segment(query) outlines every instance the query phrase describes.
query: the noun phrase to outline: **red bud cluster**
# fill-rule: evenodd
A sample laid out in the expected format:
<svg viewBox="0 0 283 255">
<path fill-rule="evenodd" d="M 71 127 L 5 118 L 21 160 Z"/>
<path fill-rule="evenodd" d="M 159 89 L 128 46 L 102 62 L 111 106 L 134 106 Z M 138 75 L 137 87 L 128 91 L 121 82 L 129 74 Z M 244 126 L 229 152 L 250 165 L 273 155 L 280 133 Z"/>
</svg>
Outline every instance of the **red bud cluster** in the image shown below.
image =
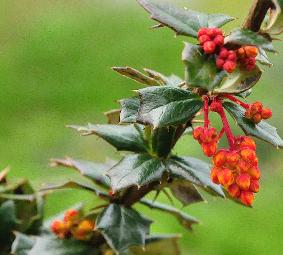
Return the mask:
<svg viewBox="0 0 283 255">
<path fill-rule="evenodd" d="M 224 47 L 222 47 L 216 59 L 216 62 L 217 68 L 222 69 L 228 72 L 228 73 L 232 73 L 235 69 L 237 65 L 237 57 L 236 53 L 232 50 L 229 50 Z"/>
<path fill-rule="evenodd" d="M 211 157 L 216 153 L 218 141 L 218 137 L 217 130 L 214 128 L 210 128 L 198 127 L 194 130 L 193 135 L 194 139 L 198 141 L 201 145 L 204 153 L 206 156 Z"/>
<path fill-rule="evenodd" d="M 203 49 L 205 53 L 210 54 L 211 54 L 215 53 L 217 49 L 221 48 L 224 44 L 224 36 L 222 30 L 218 28 L 201 28 L 198 32 L 198 38 L 199 42 Z"/>
<path fill-rule="evenodd" d="M 250 104 L 248 108 L 246 109 L 245 116 L 246 118 L 251 120 L 255 123 L 258 124 L 263 119 L 268 119 L 272 117 L 272 111 L 268 108 L 263 108 L 263 106 L 261 102 L 256 102 L 251 104 Z"/>
<path fill-rule="evenodd" d="M 254 46 L 244 46 L 237 50 L 237 54 L 239 61 L 246 70 L 250 71 L 254 69 L 256 65 L 256 58 L 258 54 L 258 48 Z"/>
<path fill-rule="evenodd" d="M 258 165 L 258 160 L 256 154 L 256 146 L 254 142 L 251 138 L 242 136 L 235 139 L 235 148 L 232 150 L 221 149 L 214 155 L 213 160 L 214 167 L 211 171 L 211 178 L 213 182 L 217 184 L 221 184 L 228 192 L 230 196 L 240 201 L 244 204 L 249 206 L 253 204 L 254 198 L 254 194 L 252 193 L 257 193 L 259 191 L 259 187 L 260 171 Z"/>
<path fill-rule="evenodd" d="M 93 231 L 95 227 L 95 223 L 91 220 L 87 219 L 84 219 L 80 220 L 80 212 L 76 210 L 69 210 L 65 213 L 63 221 L 59 220 L 56 220 L 52 222 L 51 227 L 52 232 L 61 239 L 64 239 L 72 237 L 76 239 L 77 240 L 87 241 L 88 240 L 92 237 Z"/>
</svg>

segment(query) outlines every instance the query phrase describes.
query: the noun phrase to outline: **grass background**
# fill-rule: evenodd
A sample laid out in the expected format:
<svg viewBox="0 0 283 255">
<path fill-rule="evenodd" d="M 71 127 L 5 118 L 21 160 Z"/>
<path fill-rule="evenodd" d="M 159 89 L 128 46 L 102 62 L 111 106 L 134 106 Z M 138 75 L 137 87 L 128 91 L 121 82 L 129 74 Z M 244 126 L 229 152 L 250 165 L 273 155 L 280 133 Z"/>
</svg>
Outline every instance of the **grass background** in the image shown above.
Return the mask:
<svg viewBox="0 0 283 255">
<path fill-rule="evenodd" d="M 104 142 L 93 137 L 82 138 L 72 131 L 64 127 L 68 124 L 104 123 L 105 119 L 101 112 L 118 107 L 116 100 L 133 95 L 131 90 L 139 88 L 138 84 L 123 78 L 111 71 L 109 67 L 127 65 L 139 68 L 148 67 L 167 74 L 173 73 L 183 76 L 183 65 L 180 59 L 180 54 L 186 37 L 174 38 L 173 32 L 166 29 L 153 31 L 148 28 L 154 23 L 134 0 L 20 0 L 1 0 L 0 5 L 0 86 L 1 90 L 0 103 L 0 168 L 11 165 L 13 179 L 28 177 L 37 188 L 43 183 L 53 183 L 77 176 L 64 169 L 57 170 L 48 168 L 48 158 L 66 156 L 103 162 L 107 156 L 119 159 L 120 155 Z M 258 142 L 260 161 L 263 175 L 261 191 L 256 200 L 254 209 L 246 209 L 229 201 L 208 198 L 209 204 L 198 204 L 187 207 L 185 211 L 199 218 L 202 223 L 191 233 L 183 230 L 175 220 L 166 218 L 161 214 L 142 209 L 156 221 L 152 228 L 153 232 L 166 232 L 184 233 L 181 242 L 183 254 L 205 255 L 210 254 L 239 254 L 243 255 L 282 254 L 283 222 L 282 223 L 283 209 L 282 197 L 283 191 L 282 156 L 281 152 L 264 143 Z M 273 108 L 274 117 L 270 122 L 279 128 L 279 132 L 283 135 L 282 96 L 282 72 L 283 64 L 281 55 L 269 56 L 274 64 L 271 69 L 267 69 L 250 100 L 259 100 Z M 240 24 L 245 16 L 251 1 L 243 0 L 232 1 L 224 0 L 189 0 L 171 1 L 177 4 L 201 11 L 226 13 L 239 18 L 232 24 L 224 28 L 228 30 Z M 86 193 L 65 191 L 50 196 L 46 207 L 47 217 L 78 201 L 95 204 L 95 199 Z M 189 138 L 184 138 L 176 148 L 176 152 L 182 155 L 191 155 L 202 158 L 200 148 Z M 276 47 L 280 53 L 283 48 L 281 42 L 277 42 Z M 235 127 L 236 134 L 241 132 Z"/>
</svg>

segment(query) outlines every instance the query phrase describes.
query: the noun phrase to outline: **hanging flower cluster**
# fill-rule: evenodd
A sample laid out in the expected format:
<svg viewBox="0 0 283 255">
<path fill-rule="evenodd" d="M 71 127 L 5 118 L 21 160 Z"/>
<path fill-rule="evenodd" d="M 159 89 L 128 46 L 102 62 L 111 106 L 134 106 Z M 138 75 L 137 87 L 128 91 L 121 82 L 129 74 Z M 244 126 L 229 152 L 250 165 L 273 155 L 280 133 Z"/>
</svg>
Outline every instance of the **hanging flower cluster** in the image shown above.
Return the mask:
<svg viewBox="0 0 283 255">
<path fill-rule="evenodd" d="M 52 222 L 51 229 L 52 231 L 58 238 L 63 239 L 70 238 L 72 237 L 77 240 L 86 241 L 90 240 L 93 235 L 94 227 L 95 229 L 95 224 L 92 220 L 86 219 L 81 219 L 81 215 L 79 211 L 77 210 L 73 210 L 71 209 L 66 212 L 63 220 L 56 220 Z"/>
</svg>

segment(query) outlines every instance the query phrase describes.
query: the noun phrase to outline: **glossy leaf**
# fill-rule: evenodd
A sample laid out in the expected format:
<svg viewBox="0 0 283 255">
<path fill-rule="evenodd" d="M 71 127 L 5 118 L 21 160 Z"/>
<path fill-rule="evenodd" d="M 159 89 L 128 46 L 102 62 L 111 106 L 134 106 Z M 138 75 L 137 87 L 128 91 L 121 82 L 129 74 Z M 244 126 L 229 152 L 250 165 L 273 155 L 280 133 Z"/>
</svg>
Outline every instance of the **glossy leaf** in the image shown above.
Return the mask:
<svg viewBox="0 0 283 255">
<path fill-rule="evenodd" d="M 152 221 L 139 214 L 138 212 L 131 208 L 127 208 L 117 204 L 110 204 L 98 217 L 96 223 L 96 229 L 100 230 L 103 235 L 112 249 L 119 253 L 124 251 L 128 249 L 129 247 L 137 245 L 145 245 L 146 236 L 149 234 L 149 229 Z"/>
<path fill-rule="evenodd" d="M 222 14 L 210 14 L 202 13 L 182 8 L 178 8 L 170 4 L 164 3 L 159 2 L 151 0 L 137 0 L 144 9 L 151 14 L 151 18 L 172 29 L 179 35 L 185 35 L 195 37 L 197 37 L 198 30 L 202 27 L 220 27 L 233 20 L 233 18 Z"/>
<path fill-rule="evenodd" d="M 170 161 L 168 165 L 171 175 L 180 180 L 183 180 L 199 186 L 212 193 L 219 196 L 225 197 L 224 193 L 220 186 L 213 183 L 210 178 L 210 172 L 211 166 L 203 161 L 194 158 L 188 157 L 181 157 L 173 156 Z"/>
<path fill-rule="evenodd" d="M 120 122 L 123 123 L 133 123 L 137 122 L 138 113 L 140 105 L 140 101 L 139 97 L 131 97 L 133 98 L 123 99 L 119 101 L 121 105 Z"/>
<path fill-rule="evenodd" d="M 139 202 L 146 206 L 151 208 L 152 209 L 158 210 L 164 213 L 167 213 L 173 216 L 177 219 L 179 223 L 185 227 L 190 230 L 192 229 L 192 225 L 198 223 L 198 220 L 195 218 L 179 210 L 174 207 L 157 202 L 153 202 L 146 199 L 143 199 Z"/>
<path fill-rule="evenodd" d="M 106 171 L 110 169 L 114 164 L 114 162 L 102 164 L 91 162 L 90 161 L 76 160 L 68 157 L 64 159 L 53 159 L 51 162 L 51 166 L 55 167 L 60 166 L 69 167 L 67 168 L 72 168 L 78 171 L 84 176 L 90 179 L 96 183 L 103 186 L 108 187 L 110 186 L 110 182 L 108 177 L 106 175 Z"/>
<path fill-rule="evenodd" d="M 271 41 L 259 34 L 250 30 L 246 29 L 237 29 L 233 31 L 232 31 L 230 35 L 225 38 L 225 43 L 241 45 L 253 45 L 258 46 L 258 47 L 268 51 L 274 52 L 274 49 Z"/>
<path fill-rule="evenodd" d="M 94 134 L 100 137 L 116 148 L 118 150 L 122 151 L 145 152 L 147 151 L 147 144 L 143 136 L 143 130 L 141 126 L 136 124 L 130 125 L 94 125 L 90 124 L 86 126 L 70 126 L 70 127 L 79 131 L 84 135 L 90 135 Z"/>
<path fill-rule="evenodd" d="M 265 51 L 263 49 L 259 48 L 259 53 L 257 57 L 257 61 L 259 61 L 262 65 L 266 65 L 270 67 L 273 65 L 269 60 L 267 55 Z"/>
<path fill-rule="evenodd" d="M 129 67 L 113 67 L 112 69 L 122 75 L 136 81 L 137 82 L 145 85 L 156 86 L 160 85 L 160 83 L 156 80 L 144 74 L 133 68 Z"/>
<path fill-rule="evenodd" d="M 259 80 L 262 74 L 262 72 L 257 66 L 251 71 L 242 70 L 238 68 L 233 72 L 233 73 L 226 77 L 224 77 L 220 85 L 220 87 L 214 89 L 212 93 L 230 93 L 235 94 L 243 92 L 248 90 L 254 86 Z"/>
<path fill-rule="evenodd" d="M 104 113 L 104 114 L 107 118 L 107 123 L 110 124 L 115 124 L 113 125 L 119 124 L 120 120 L 120 111 L 122 110 L 118 109 L 116 109 L 109 111 Z"/>
<path fill-rule="evenodd" d="M 154 181 L 160 180 L 165 170 L 165 166 L 161 160 L 157 158 L 152 158 L 151 156 L 144 154 L 136 154 L 134 155 L 128 155 L 123 158 L 118 164 L 108 171 L 107 175 L 110 177 L 112 190 L 114 191 L 118 191 L 122 189 L 127 188 L 131 186 L 141 186 Z"/>
<path fill-rule="evenodd" d="M 141 99 L 141 104 L 139 112 L 138 121 L 144 124 L 151 124 L 154 128 L 172 125 L 184 124 L 194 117 L 197 112 L 202 108 L 203 104 L 201 98 L 197 95 L 189 91 L 183 89 L 163 86 L 164 87 L 149 87 L 138 91 Z"/>
<path fill-rule="evenodd" d="M 268 24 L 264 31 L 265 32 L 271 35 L 278 35 L 283 33 L 283 0 L 272 0 L 272 1 L 274 4 L 275 8 L 271 8 L 270 11 L 270 15 Z"/>
<path fill-rule="evenodd" d="M 229 112 L 236 122 L 242 129 L 245 133 L 245 134 L 249 135 L 254 136 L 273 145 L 278 148 L 283 148 L 283 142 L 282 138 L 278 135 L 277 130 L 276 128 L 270 125 L 266 122 L 262 120 L 259 124 L 255 124 L 249 120 L 245 118 L 245 110 L 240 106 L 231 102 L 224 102 L 224 106 L 227 111 Z"/>
<path fill-rule="evenodd" d="M 219 71 L 216 66 L 214 56 L 209 56 L 204 54 L 200 46 L 188 43 L 185 43 L 185 47 L 182 53 L 182 59 L 185 64 L 185 80 L 189 87 L 199 87 L 210 91 L 214 88 L 220 85 L 223 79 L 228 74 L 224 71 Z"/>
</svg>

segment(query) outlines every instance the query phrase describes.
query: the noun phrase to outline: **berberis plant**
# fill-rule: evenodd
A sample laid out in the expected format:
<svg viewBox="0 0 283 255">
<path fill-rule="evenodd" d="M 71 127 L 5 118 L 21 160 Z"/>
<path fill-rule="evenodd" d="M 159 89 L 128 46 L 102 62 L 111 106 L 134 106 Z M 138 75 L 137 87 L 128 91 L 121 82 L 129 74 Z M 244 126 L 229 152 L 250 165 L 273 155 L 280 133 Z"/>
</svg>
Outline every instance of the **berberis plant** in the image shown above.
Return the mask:
<svg viewBox="0 0 283 255">
<path fill-rule="evenodd" d="M 168 189 L 184 206 L 205 200 L 199 191 L 203 190 L 216 196 L 225 197 L 245 206 L 251 207 L 259 187 L 260 173 L 254 137 L 264 140 L 277 148 L 283 148 L 283 141 L 277 133 L 276 129 L 265 121 L 272 116 L 272 111 L 260 102 L 247 103 L 246 98 L 252 93 L 252 89 L 259 81 L 262 74 L 261 65 L 272 66 L 265 52 L 275 52 L 272 43 L 276 36 L 283 32 L 283 0 L 254 0 L 244 26 L 226 34 L 219 28 L 235 19 L 224 14 L 206 14 L 150 0 L 137 0 L 158 24 L 154 28 L 169 27 L 179 35 L 191 37 L 191 43 L 186 43 L 182 55 L 182 59 L 185 65 L 185 79 L 180 78 L 175 75 L 167 76 L 146 68 L 143 73 L 130 67 L 114 67 L 113 70 L 143 85 L 131 98 L 120 100 L 121 109 L 106 113 L 109 124 L 78 126 L 69 126 L 84 135 L 96 135 L 103 139 L 120 151 L 129 152 L 119 162 L 95 163 L 68 158 L 52 160 L 52 166 L 63 166 L 75 169 L 91 181 L 70 181 L 46 189 L 78 188 L 90 191 L 102 201 L 100 205 L 86 212 L 80 208 L 69 209 L 53 221 L 45 223 L 40 235 L 32 236 L 18 234 L 12 248 L 12 254 L 101 254 L 105 255 L 118 254 L 134 254 L 165 255 L 180 254 L 176 235 L 150 235 L 150 227 L 152 221 L 133 208 L 137 203 L 173 215 L 186 229 L 191 229 L 197 220 L 173 207 L 155 201 L 159 193 L 163 192 L 169 197 Z M 190 134 L 200 144 L 205 155 L 209 158 L 208 163 L 194 158 L 174 155 L 173 149 L 176 144 L 185 134 Z M 241 136 L 234 136 L 227 118 L 227 112 L 245 133 Z M 210 120 L 210 112 L 216 113 L 221 121 L 223 128 L 218 131 Z M 220 148 L 219 142 L 225 135 L 228 142 L 228 148 Z M 157 192 L 154 201 L 148 200 L 144 197 L 151 192 Z"/>
</svg>

